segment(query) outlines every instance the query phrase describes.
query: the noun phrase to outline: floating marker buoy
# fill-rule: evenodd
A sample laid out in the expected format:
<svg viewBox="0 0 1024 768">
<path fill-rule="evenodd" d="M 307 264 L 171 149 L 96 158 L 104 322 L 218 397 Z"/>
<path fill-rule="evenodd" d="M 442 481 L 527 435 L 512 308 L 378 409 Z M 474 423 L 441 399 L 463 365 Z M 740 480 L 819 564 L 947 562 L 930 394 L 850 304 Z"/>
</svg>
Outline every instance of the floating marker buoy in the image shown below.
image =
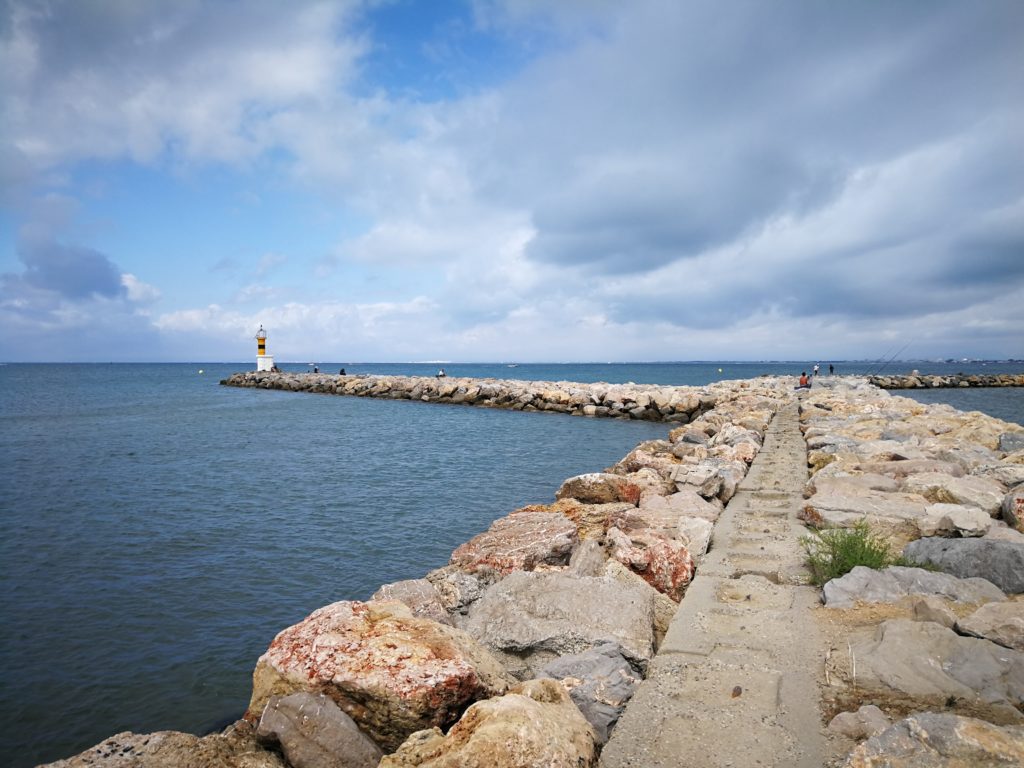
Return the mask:
<svg viewBox="0 0 1024 768">
<path fill-rule="evenodd" d="M 722 373 L 722 369 L 720 367 L 718 370 L 719 373 Z"/>
<path fill-rule="evenodd" d="M 204 372 L 203 369 L 199 369 L 198 373 L 201 374 L 205 373 Z"/>
</svg>

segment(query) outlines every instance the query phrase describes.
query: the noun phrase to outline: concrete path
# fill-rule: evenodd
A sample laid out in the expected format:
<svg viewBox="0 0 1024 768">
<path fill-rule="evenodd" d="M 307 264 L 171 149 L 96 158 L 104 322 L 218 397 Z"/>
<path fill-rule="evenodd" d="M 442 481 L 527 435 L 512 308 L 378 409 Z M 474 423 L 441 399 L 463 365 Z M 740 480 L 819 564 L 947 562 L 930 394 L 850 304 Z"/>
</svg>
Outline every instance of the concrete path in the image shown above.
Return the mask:
<svg viewBox="0 0 1024 768">
<path fill-rule="evenodd" d="M 649 677 L 640 685 L 599 760 L 602 768 L 674 766 L 691 768 L 767 766 L 821 768 L 829 758 L 821 722 L 817 675 L 823 667 L 824 652 L 811 611 L 819 604 L 818 590 L 808 586 L 803 550 L 797 539 L 806 531 L 796 519 L 807 475 L 805 442 L 798 428 L 796 401 L 782 408 L 770 425 L 763 447 L 739 489 L 716 524 L 712 549 L 701 563 L 652 665 Z"/>
</svg>

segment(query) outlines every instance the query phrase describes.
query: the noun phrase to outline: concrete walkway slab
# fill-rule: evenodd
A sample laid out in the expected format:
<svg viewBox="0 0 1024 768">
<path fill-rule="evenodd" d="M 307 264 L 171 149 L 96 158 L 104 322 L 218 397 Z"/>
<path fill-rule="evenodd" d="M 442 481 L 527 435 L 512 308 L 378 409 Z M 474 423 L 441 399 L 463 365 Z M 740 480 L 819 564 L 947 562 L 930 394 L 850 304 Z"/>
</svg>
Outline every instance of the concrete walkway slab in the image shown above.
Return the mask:
<svg viewBox="0 0 1024 768">
<path fill-rule="evenodd" d="M 742 484 L 715 526 L 713 542 L 685 596 L 645 680 L 638 689 L 600 758 L 602 768 L 644 767 L 741 768 L 766 767 L 821 768 L 830 758 L 821 717 L 819 678 L 826 649 L 811 612 L 820 604 L 818 589 L 810 587 L 799 538 L 805 531 L 795 516 L 803 502 L 802 491 L 807 478 L 806 447 L 798 423 L 795 401 L 779 411 L 766 434 L 764 445 Z"/>
</svg>

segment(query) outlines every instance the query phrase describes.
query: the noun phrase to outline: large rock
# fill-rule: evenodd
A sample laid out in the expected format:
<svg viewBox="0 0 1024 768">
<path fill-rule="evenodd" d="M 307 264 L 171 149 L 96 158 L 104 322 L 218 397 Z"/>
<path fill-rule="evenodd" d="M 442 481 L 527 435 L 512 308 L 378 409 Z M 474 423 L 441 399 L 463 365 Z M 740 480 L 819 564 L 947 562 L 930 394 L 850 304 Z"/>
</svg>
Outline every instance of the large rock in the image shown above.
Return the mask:
<svg viewBox="0 0 1024 768">
<path fill-rule="evenodd" d="M 964 468 L 955 462 L 926 459 L 918 459 L 916 460 L 890 461 L 862 462 L 859 467 L 863 472 L 874 473 L 896 477 L 908 477 L 915 474 L 937 472 L 957 476 L 964 476 Z"/>
<path fill-rule="evenodd" d="M 528 681 L 516 686 L 506 695 L 473 704 L 445 736 L 438 728 L 416 732 L 393 754 L 383 757 L 380 768 L 546 768 L 589 768 L 595 764 L 596 752 L 593 731 L 560 683 L 550 679 Z"/>
<path fill-rule="evenodd" d="M 981 639 L 963 637 L 937 623 L 895 619 L 882 622 L 872 639 L 853 643 L 849 654 L 855 661 L 855 685 L 859 693 L 875 697 L 894 697 L 896 701 L 917 700 L 917 707 L 942 706 L 949 700 L 955 699 L 976 711 L 986 711 L 988 715 L 1009 722 L 1023 722 L 1024 718 L 1019 709 L 1024 703 L 1024 654 Z"/>
<path fill-rule="evenodd" d="M 479 572 L 470 575 L 456 566 L 449 565 L 427 573 L 425 578 L 434 588 L 442 607 L 451 615 L 466 614 L 469 605 L 483 594 L 486 588 L 498 578 L 498 574 Z"/>
<path fill-rule="evenodd" d="M 929 564 L 943 571 L 962 578 L 979 577 L 989 580 L 1005 592 L 1015 594 L 1024 592 L 1024 544 L 987 538 L 952 539 L 940 538 L 923 538 L 908 544 L 902 553 L 910 561 Z"/>
<path fill-rule="evenodd" d="M 844 735 L 851 739 L 860 740 L 874 735 L 888 728 L 891 724 L 891 719 L 875 705 L 863 705 L 855 712 L 850 711 L 837 714 L 828 724 L 828 730 Z"/>
<path fill-rule="evenodd" d="M 618 502 L 627 502 L 635 505 L 639 502 L 642 490 L 638 485 L 626 477 L 610 473 L 589 473 L 569 478 L 564 481 L 556 493 L 556 499 L 572 498 L 584 503 L 593 504 L 600 504 Z"/>
<path fill-rule="evenodd" d="M 713 535 L 713 524 L 705 519 L 693 517 L 681 517 L 678 523 L 677 530 L 677 538 L 684 544 L 690 555 L 694 558 L 699 558 L 707 552 Z"/>
<path fill-rule="evenodd" d="M 1024 727 L 1018 726 L 1001 727 L 978 719 L 943 713 L 926 712 L 914 715 L 873 736 L 852 750 L 842 768 L 1003 768 L 1014 765 L 1024 765 Z"/>
<path fill-rule="evenodd" d="M 495 520 L 488 530 L 458 547 L 451 556 L 451 564 L 469 572 L 488 569 L 504 575 L 516 570 L 532 570 L 540 564 L 563 565 L 568 563 L 572 550 L 579 540 L 575 524 L 560 514 L 541 512 L 520 512 Z"/>
<path fill-rule="evenodd" d="M 1018 531 L 1024 532 L 1024 484 L 1012 489 L 1004 498 L 1001 504 L 1001 516 L 1008 526 Z"/>
<path fill-rule="evenodd" d="M 912 540 L 918 536 L 917 520 L 925 516 L 927 501 L 918 494 L 892 493 L 865 490 L 857 493 L 817 493 L 807 500 L 798 514 L 799 518 L 818 528 L 843 528 L 852 527 L 861 521 L 866 521 L 871 527 L 897 539 Z"/>
<path fill-rule="evenodd" d="M 977 604 L 1006 600 L 1004 593 L 992 583 L 982 578 L 958 578 L 949 574 L 930 571 L 914 567 L 893 566 L 878 570 L 859 565 L 845 575 L 827 582 L 823 589 L 823 599 L 826 605 L 835 608 L 852 608 L 858 600 L 867 603 L 894 603 L 912 595 L 934 595 L 958 602 Z"/>
<path fill-rule="evenodd" d="M 47 764 L 39 768 L 287 768 L 278 753 L 261 749 L 255 740 L 254 728 L 248 723 L 241 720 L 222 733 L 209 735 L 201 738 L 192 734 L 170 731 L 163 731 L 149 734 L 119 733 L 76 756 Z"/>
<path fill-rule="evenodd" d="M 426 579 L 414 579 L 390 583 L 382 586 L 372 595 L 371 600 L 380 602 L 389 601 L 399 601 L 408 606 L 414 615 L 447 624 L 453 623 L 447 611 L 435 586 Z"/>
<path fill-rule="evenodd" d="M 614 559 L 608 559 L 605 564 L 604 575 L 632 588 L 638 589 L 652 601 L 654 613 L 654 639 L 655 649 L 659 648 L 665 636 L 671 623 L 679 608 L 679 604 L 664 594 L 659 592 L 640 576 L 626 566 Z"/>
<path fill-rule="evenodd" d="M 1015 601 L 986 604 L 970 615 L 958 621 L 956 627 L 961 633 L 983 638 L 1003 646 L 1019 651 L 1024 651 L 1024 601 Z"/>
<path fill-rule="evenodd" d="M 320 608 L 303 621 L 280 632 L 258 662 L 253 677 L 253 693 L 246 718 L 259 718 L 271 696 L 303 691 L 327 694 L 374 741 L 386 749 L 394 748 L 409 734 L 424 727 L 450 724 L 470 701 L 502 693 L 510 681 L 500 663 L 464 631 L 414 616 L 404 604 L 396 602 L 370 603 L 343 601 Z"/>
<path fill-rule="evenodd" d="M 998 447 L 999 451 L 1006 453 L 1011 453 L 1024 449 L 1024 432 L 1015 431 L 1017 432 L 1008 432 L 1004 433 L 999 436 Z"/>
<path fill-rule="evenodd" d="M 957 504 L 937 503 L 927 507 L 925 516 L 917 521 L 919 531 L 923 537 L 944 536 L 978 537 L 985 535 L 992 526 L 993 521 L 987 512 L 976 507 Z"/>
<path fill-rule="evenodd" d="M 998 514 L 1005 490 L 1001 483 L 989 478 L 973 476 L 957 477 L 940 473 L 924 473 L 910 476 L 903 482 L 903 490 L 910 493 L 916 493 L 935 503 L 959 504 L 976 507 L 993 517 Z"/>
<path fill-rule="evenodd" d="M 382 750 L 359 730 L 355 723 L 326 695 L 301 692 L 284 697 L 271 697 L 257 727 L 257 739 L 262 745 L 281 750 L 292 768 L 375 768 L 383 755 Z"/>
<path fill-rule="evenodd" d="M 633 530 L 628 534 L 614 527 L 609 529 L 607 537 L 609 555 L 637 573 L 656 589 L 677 602 L 681 599 L 694 574 L 695 568 L 694 560 L 683 543 L 659 531 L 648 529 Z"/>
<path fill-rule="evenodd" d="M 518 514 L 524 512 L 550 512 L 560 514 L 575 523 L 580 540 L 601 539 L 605 534 L 610 516 L 627 509 L 636 509 L 635 504 L 627 502 L 615 502 L 600 504 L 585 504 L 572 498 L 566 498 L 547 505 L 531 505 L 520 509 L 512 514 Z"/>
<path fill-rule="evenodd" d="M 637 509 L 638 515 L 649 522 L 644 527 L 672 529 L 677 523 L 679 517 L 697 517 L 715 523 L 722 512 L 719 504 L 706 501 L 692 489 L 685 489 L 671 495 L 645 498 Z"/>
<path fill-rule="evenodd" d="M 640 681 L 639 677 L 624 657 L 620 648 L 614 643 L 604 643 L 582 653 L 563 656 L 545 666 L 539 676 L 560 680 L 568 690 L 573 701 L 593 728 L 599 745 L 606 743 L 611 732 Z"/>
<path fill-rule="evenodd" d="M 465 628 L 478 641 L 496 653 L 516 676 L 531 677 L 555 657 L 584 651 L 603 642 L 618 642 L 626 656 L 636 668 L 644 670 L 653 653 L 654 606 L 651 595 L 644 588 L 620 582 L 607 576 L 585 577 L 562 573 L 515 572 L 488 589 L 484 596 L 472 605 Z"/>
</svg>

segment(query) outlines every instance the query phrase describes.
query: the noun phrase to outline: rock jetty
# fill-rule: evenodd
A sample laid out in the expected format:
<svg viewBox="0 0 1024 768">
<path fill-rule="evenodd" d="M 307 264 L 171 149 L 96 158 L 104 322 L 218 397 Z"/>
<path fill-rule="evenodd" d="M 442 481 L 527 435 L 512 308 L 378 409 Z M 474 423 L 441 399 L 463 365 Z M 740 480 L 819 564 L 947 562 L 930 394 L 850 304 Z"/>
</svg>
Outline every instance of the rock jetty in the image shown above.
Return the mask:
<svg viewBox="0 0 1024 768">
<path fill-rule="evenodd" d="M 538 411 L 596 417 L 608 417 L 685 423 L 715 406 L 715 392 L 734 390 L 746 382 L 728 382 L 716 387 L 681 387 L 635 384 L 583 383 L 435 377 L 356 375 L 332 375 L 317 373 L 244 372 L 235 374 L 221 381 L 222 385 L 289 391 L 478 406 L 533 412 Z"/>
<path fill-rule="evenodd" d="M 917 373 L 904 375 L 873 375 L 867 377 L 868 383 L 883 389 L 891 390 L 925 388 L 959 388 L 982 387 L 1024 387 L 1024 374 L 961 374 L 943 375 Z"/>
<path fill-rule="evenodd" d="M 828 641 L 822 703 L 832 737 L 848 744 L 864 740 L 850 752 L 842 766 L 968 766 L 1024 764 L 1024 580 L 1024 533 L 1017 500 L 1024 496 L 1024 428 L 976 412 L 964 413 L 944 405 L 925 405 L 853 380 L 801 394 L 801 425 L 807 442 L 810 476 L 800 517 L 823 534 L 864 524 L 904 562 L 877 570 L 860 567 L 825 584 L 817 620 Z"/>
<path fill-rule="evenodd" d="M 232 376 L 226 385 L 667 421 L 665 439 L 645 441 L 610 468 L 566 479 L 552 500 L 514 510 L 454 550 L 448 563 L 419 578 L 383 585 L 369 600 L 336 602 L 281 631 L 255 665 L 252 697 L 244 718 L 219 735 L 121 734 L 53 767 L 126 766 L 455 767 L 677 765 L 680 746 L 725 740 L 725 749 L 690 753 L 696 764 L 718 765 L 711 756 L 726 753 L 736 767 L 772 764 L 854 766 L 1013 764 L 1024 752 L 1024 593 L 1015 577 L 1024 572 L 1024 427 L 893 396 L 862 379 L 834 378 L 829 385 L 795 393 L 791 377 L 773 377 L 695 387 L 248 373 Z M 908 560 L 884 570 L 858 568 L 817 590 L 808 586 L 796 529 L 824 532 L 865 524 Z M 727 714 L 731 728 L 685 732 L 708 720 L 698 709 Z M 779 423 L 796 472 L 776 455 Z M 820 653 L 800 635 L 811 625 Z M 803 749 L 805 735 L 824 748 Z M 786 710 L 795 695 L 803 706 Z"/>
</svg>

